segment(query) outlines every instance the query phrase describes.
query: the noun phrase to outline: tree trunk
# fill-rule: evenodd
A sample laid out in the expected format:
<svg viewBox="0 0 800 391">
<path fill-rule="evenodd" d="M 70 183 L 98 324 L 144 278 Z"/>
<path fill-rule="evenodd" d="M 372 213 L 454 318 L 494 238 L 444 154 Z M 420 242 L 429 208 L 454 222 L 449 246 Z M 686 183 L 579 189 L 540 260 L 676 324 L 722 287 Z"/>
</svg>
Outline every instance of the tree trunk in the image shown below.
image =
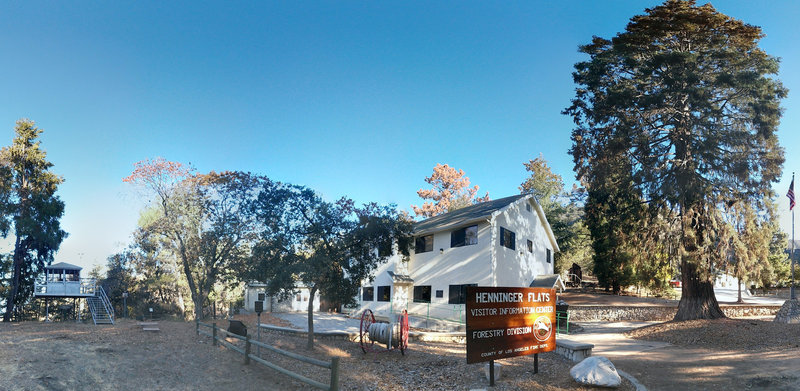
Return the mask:
<svg viewBox="0 0 800 391">
<path fill-rule="evenodd" d="M 187 280 L 187 283 L 189 287 L 192 300 L 194 304 L 195 320 L 199 320 L 203 319 L 203 307 L 202 309 L 203 300 L 191 272 L 191 268 L 183 239 L 177 232 L 176 236 L 179 243 L 179 248 L 184 274 Z"/>
<path fill-rule="evenodd" d="M 7 298 L 6 309 L 3 319 L 4 322 L 9 322 L 13 313 L 16 297 L 18 293 L 21 274 L 22 259 L 20 246 L 21 244 L 18 234 L 15 241 L 15 248 L 13 256 L 13 272 L 11 292 Z"/>
<path fill-rule="evenodd" d="M 737 277 L 738 294 L 737 303 L 741 304 L 742 302 L 743 304 L 742 293 L 742 284 Z"/>
<path fill-rule="evenodd" d="M 673 320 L 677 321 L 681 321 L 697 319 L 717 319 L 726 317 L 719 305 L 715 296 L 712 282 L 701 278 L 697 270 L 697 266 L 691 263 L 684 261 L 682 264 L 682 296 L 678 306 L 678 310 Z"/>
<path fill-rule="evenodd" d="M 314 298 L 318 288 L 315 286 L 310 289 L 310 295 L 308 303 L 308 341 L 307 345 L 308 349 L 314 349 L 314 331 L 313 318 Z"/>
</svg>

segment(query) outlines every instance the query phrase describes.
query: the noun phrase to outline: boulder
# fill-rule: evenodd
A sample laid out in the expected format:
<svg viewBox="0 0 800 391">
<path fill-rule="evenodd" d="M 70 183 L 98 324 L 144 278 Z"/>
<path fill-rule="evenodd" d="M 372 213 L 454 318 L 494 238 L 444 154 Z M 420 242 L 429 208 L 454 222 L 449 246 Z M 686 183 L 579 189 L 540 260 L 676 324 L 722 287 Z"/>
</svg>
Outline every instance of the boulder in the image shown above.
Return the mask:
<svg viewBox="0 0 800 391">
<path fill-rule="evenodd" d="M 620 386 L 621 382 L 621 378 L 613 364 L 606 358 L 602 356 L 593 356 L 585 359 L 576 365 L 569 371 L 574 380 L 582 384 L 594 386 L 609 387 L 616 388 Z"/>
<path fill-rule="evenodd" d="M 230 321 L 229 327 L 227 331 L 242 336 L 247 336 L 247 327 L 241 321 L 237 320 L 230 320 L 229 323 Z"/>
</svg>

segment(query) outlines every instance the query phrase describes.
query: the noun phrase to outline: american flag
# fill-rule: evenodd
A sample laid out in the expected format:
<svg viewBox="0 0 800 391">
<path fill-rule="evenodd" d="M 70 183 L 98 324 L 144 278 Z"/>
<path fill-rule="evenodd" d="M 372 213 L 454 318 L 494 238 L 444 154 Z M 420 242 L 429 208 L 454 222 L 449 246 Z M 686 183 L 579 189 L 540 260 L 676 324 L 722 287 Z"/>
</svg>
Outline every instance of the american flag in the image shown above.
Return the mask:
<svg viewBox="0 0 800 391">
<path fill-rule="evenodd" d="M 792 210 L 795 205 L 794 185 L 794 176 L 793 179 L 790 185 L 790 187 L 788 191 L 787 196 L 789 198 L 790 210 Z"/>
</svg>

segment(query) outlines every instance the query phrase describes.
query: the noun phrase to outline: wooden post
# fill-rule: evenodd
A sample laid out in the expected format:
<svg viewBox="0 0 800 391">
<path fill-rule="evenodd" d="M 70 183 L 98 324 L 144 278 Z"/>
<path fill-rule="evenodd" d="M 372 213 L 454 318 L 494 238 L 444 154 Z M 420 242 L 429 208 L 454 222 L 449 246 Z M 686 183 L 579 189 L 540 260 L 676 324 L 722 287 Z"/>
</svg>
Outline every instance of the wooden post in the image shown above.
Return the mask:
<svg viewBox="0 0 800 391">
<path fill-rule="evenodd" d="M 333 357 L 331 360 L 331 370 L 330 391 L 338 391 L 339 375 L 338 373 L 339 369 L 339 357 Z"/>
<path fill-rule="evenodd" d="M 216 346 L 217 344 L 217 329 L 216 322 L 212 323 L 212 340 L 213 346 Z"/>
<path fill-rule="evenodd" d="M 535 353 L 534 356 L 534 374 L 538 374 L 539 360 L 538 353 Z"/>
<path fill-rule="evenodd" d="M 493 387 L 495 386 L 494 364 L 494 360 L 490 360 L 489 366 L 490 382 L 490 386 Z"/>
<path fill-rule="evenodd" d="M 250 359 L 251 345 L 250 338 L 249 336 L 245 336 L 245 343 L 246 341 L 245 350 L 245 357 L 244 364 L 247 365 L 250 363 Z"/>
<path fill-rule="evenodd" d="M 261 326 L 260 323 L 260 316 L 261 312 L 257 312 L 257 338 L 258 342 L 261 342 L 260 333 Z M 257 350 L 257 354 L 260 358 L 260 350 L 261 346 L 259 345 L 258 345 Z"/>
</svg>

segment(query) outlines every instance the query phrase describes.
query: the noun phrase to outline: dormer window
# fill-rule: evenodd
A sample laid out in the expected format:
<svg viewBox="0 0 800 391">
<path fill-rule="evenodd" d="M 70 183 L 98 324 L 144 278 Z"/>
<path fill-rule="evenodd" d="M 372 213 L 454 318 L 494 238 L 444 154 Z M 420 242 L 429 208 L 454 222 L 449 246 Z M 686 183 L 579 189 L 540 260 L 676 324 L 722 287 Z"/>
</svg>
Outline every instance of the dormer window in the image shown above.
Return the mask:
<svg viewBox="0 0 800 391">
<path fill-rule="evenodd" d="M 451 247 L 460 247 L 468 245 L 474 245 L 478 243 L 478 232 L 477 225 L 472 225 L 451 232 Z"/>
</svg>

